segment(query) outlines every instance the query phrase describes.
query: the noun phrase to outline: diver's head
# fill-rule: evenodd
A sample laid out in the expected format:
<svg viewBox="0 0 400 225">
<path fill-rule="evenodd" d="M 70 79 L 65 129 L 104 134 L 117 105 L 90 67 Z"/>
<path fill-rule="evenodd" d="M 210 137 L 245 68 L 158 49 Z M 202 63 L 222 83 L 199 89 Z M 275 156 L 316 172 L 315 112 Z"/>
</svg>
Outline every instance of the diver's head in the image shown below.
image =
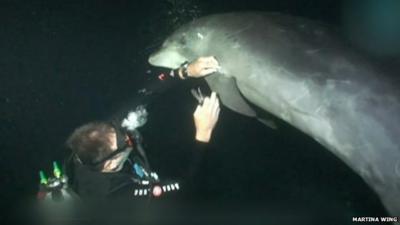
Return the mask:
<svg viewBox="0 0 400 225">
<path fill-rule="evenodd" d="M 112 123 L 98 122 L 93 122 L 84 125 L 76 129 L 67 140 L 67 145 L 75 154 L 78 162 L 84 165 L 91 166 L 93 169 L 104 172 L 110 172 L 119 171 L 128 157 L 132 149 L 132 142 L 129 136 L 115 128 Z"/>
</svg>

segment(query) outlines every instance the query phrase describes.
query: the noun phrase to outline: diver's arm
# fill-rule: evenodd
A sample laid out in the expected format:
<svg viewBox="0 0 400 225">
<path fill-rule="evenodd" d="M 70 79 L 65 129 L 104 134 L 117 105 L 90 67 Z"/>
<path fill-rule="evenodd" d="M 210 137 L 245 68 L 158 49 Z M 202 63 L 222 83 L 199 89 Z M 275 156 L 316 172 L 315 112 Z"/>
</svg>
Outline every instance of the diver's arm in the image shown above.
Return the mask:
<svg viewBox="0 0 400 225">
<path fill-rule="evenodd" d="M 193 115 L 196 130 L 195 139 L 193 143 L 192 149 L 193 153 L 193 157 L 190 168 L 187 170 L 188 172 L 186 175 L 189 179 L 194 177 L 194 175 L 198 169 L 204 155 L 209 147 L 209 143 L 214 129 L 218 120 L 220 110 L 218 97 L 214 91 L 210 97 L 206 97 L 202 105 L 198 105 Z"/>
<path fill-rule="evenodd" d="M 201 169 L 201 164 L 210 147 L 208 143 L 195 140 L 194 140 L 192 144 L 191 149 L 192 154 L 189 166 L 186 171 L 183 175 L 183 177 L 186 183 L 190 183 L 191 184 L 195 182 L 196 178 L 196 174 L 199 170 L 200 167 Z"/>
</svg>

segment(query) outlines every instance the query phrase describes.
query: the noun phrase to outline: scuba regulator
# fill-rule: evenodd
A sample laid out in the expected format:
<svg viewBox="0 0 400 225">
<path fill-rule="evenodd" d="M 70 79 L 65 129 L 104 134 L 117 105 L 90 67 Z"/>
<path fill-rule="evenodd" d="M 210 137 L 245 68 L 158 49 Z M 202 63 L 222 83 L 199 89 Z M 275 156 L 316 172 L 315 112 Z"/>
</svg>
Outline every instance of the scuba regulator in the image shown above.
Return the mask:
<svg viewBox="0 0 400 225">
<path fill-rule="evenodd" d="M 148 113 L 143 105 L 136 107 L 136 111 L 129 113 L 127 117 L 122 121 L 121 126 L 125 131 L 130 140 L 134 142 L 136 148 L 135 148 L 139 155 L 143 160 L 143 166 L 136 162 L 131 162 L 132 166 L 132 172 L 139 176 L 142 180 L 141 181 L 141 187 L 133 190 L 133 196 L 145 196 L 160 197 L 163 193 L 177 191 L 180 189 L 179 182 L 170 182 L 168 183 L 160 182 L 158 175 L 152 171 L 149 163 L 144 149 L 142 145 L 143 138 L 137 128 L 143 126 L 147 121 L 147 117 Z"/>
</svg>

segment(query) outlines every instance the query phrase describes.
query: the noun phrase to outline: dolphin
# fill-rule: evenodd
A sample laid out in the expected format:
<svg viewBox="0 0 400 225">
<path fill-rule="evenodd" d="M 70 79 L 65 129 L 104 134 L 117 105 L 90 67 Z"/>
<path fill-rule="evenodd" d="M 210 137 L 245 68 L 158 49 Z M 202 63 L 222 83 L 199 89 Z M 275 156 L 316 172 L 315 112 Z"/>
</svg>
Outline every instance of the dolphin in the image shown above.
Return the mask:
<svg viewBox="0 0 400 225">
<path fill-rule="evenodd" d="M 254 106 L 290 124 L 310 136 L 343 161 L 359 175 L 378 195 L 389 214 L 396 216 L 400 215 L 400 147 L 399 143 L 400 133 L 400 106 L 398 88 L 388 77 L 383 76 L 378 70 L 354 51 L 337 35 L 322 24 L 307 19 L 275 13 L 250 12 L 210 15 L 193 21 L 181 27 L 167 38 L 159 50 L 150 56 L 149 63 L 155 66 L 171 68 L 178 68 L 182 62 L 194 60 L 198 57 L 212 55 L 216 57 L 222 67 L 219 71 L 205 78 L 211 89 L 219 94 L 222 103 L 232 110 L 250 117 L 261 117 Z"/>
</svg>

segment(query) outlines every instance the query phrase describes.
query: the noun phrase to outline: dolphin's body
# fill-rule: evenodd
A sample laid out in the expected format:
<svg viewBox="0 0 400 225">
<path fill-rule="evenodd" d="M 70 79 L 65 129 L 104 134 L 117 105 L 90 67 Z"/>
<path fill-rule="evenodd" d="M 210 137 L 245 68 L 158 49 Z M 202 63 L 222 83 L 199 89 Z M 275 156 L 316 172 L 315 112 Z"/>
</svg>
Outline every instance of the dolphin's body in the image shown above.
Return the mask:
<svg viewBox="0 0 400 225">
<path fill-rule="evenodd" d="M 320 24 L 304 19 L 277 14 L 259 13 L 230 13 L 205 17 L 194 21 L 180 28 L 166 40 L 160 50 L 152 55 L 149 60 L 152 65 L 171 68 L 177 68 L 184 61 L 190 61 L 200 56 L 215 55 L 221 66 L 221 71 L 206 78 L 210 87 L 219 94 L 223 104 L 233 110 L 248 116 L 257 116 L 253 109 L 241 97 L 308 134 L 342 160 L 364 179 L 376 192 L 391 215 L 400 216 L 400 146 L 398 141 L 400 136 L 400 106 L 399 95 L 395 86 L 349 49 Z"/>
</svg>

